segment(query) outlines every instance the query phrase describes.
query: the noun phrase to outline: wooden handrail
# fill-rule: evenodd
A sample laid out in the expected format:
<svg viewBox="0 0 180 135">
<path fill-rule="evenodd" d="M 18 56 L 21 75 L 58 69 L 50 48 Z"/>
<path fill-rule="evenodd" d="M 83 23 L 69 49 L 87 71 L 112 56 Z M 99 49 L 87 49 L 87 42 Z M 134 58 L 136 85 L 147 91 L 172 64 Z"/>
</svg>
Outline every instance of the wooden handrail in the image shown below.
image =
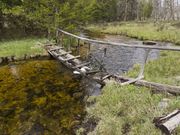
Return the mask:
<svg viewBox="0 0 180 135">
<path fill-rule="evenodd" d="M 73 34 L 60 29 L 58 29 L 58 31 L 64 33 L 65 35 L 69 35 L 70 36 L 78 39 L 81 40 L 91 43 L 102 44 L 108 45 L 119 46 L 125 47 L 138 48 L 150 49 L 163 50 L 178 51 L 180 51 L 180 47 L 170 46 L 166 46 L 152 45 L 154 46 L 146 45 L 135 45 L 122 43 L 110 42 L 103 41 L 90 39 L 83 37 L 78 36 Z"/>
</svg>

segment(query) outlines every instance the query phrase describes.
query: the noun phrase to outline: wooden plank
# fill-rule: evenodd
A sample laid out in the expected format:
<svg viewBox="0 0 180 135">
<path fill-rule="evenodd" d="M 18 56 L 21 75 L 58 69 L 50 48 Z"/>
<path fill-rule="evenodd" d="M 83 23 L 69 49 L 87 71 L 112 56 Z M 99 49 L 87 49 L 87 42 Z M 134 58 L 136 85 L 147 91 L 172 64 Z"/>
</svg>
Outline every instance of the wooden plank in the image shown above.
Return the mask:
<svg viewBox="0 0 180 135">
<path fill-rule="evenodd" d="M 72 68 L 75 68 L 73 69 L 84 67 L 82 66 L 86 66 L 90 64 L 90 62 L 86 62 L 88 63 L 83 63 Z"/>
<path fill-rule="evenodd" d="M 102 81 L 107 79 L 108 78 L 112 76 L 113 75 L 107 75 L 103 77 L 102 80 Z"/>
<path fill-rule="evenodd" d="M 79 56 L 75 56 L 70 58 L 64 59 L 62 60 L 65 61 L 70 61 L 75 59 L 80 58 L 80 54 Z"/>
<path fill-rule="evenodd" d="M 152 88 L 150 89 L 156 90 L 160 92 L 166 92 L 176 95 L 180 95 L 180 88 L 179 86 L 175 86 L 164 84 L 157 83 L 153 82 L 149 82 L 144 80 L 136 80 L 138 81 L 134 82 L 134 85 L 147 87 L 148 88 Z M 129 78 L 120 76 L 113 76 L 113 78 L 118 79 L 122 81 L 128 81 L 133 80 L 133 78 Z"/>
<path fill-rule="evenodd" d="M 62 56 L 72 53 L 70 50 L 69 52 L 61 53 L 62 54 L 57 54 L 56 57 Z"/>
<path fill-rule="evenodd" d="M 63 47 L 59 47 L 57 48 L 52 49 L 48 50 L 52 52 L 53 51 L 59 50 L 64 48 Z"/>
<path fill-rule="evenodd" d="M 119 84 L 122 86 L 128 85 L 136 82 L 137 81 L 138 81 L 144 78 L 144 76 L 139 76 L 141 77 L 138 77 L 134 79 L 129 80 L 126 82 Z"/>
</svg>

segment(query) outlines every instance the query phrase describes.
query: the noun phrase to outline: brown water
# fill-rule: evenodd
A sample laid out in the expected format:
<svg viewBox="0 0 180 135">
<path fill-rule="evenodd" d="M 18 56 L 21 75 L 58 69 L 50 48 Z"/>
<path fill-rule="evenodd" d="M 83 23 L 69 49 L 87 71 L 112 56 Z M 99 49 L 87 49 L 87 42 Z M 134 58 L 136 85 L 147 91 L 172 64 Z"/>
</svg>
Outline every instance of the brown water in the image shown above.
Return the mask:
<svg viewBox="0 0 180 135">
<path fill-rule="evenodd" d="M 74 134 L 74 128 L 81 123 L 81 121 L 84 115 L 84 104 L 82 100 L 84 95 L 83 94 L 84 88 L 81 87 L 81 79 L 74 78 L 71 72 L 66 69 L 59 63 L 53 60 L 36 60 L 32 61 L 15 63 L 8 65 L 0 67 L 0 135 L 30 135 L 39 134 L 58 135 L 62 134 L 65 135 L 69 135 Z"/>
</svg>

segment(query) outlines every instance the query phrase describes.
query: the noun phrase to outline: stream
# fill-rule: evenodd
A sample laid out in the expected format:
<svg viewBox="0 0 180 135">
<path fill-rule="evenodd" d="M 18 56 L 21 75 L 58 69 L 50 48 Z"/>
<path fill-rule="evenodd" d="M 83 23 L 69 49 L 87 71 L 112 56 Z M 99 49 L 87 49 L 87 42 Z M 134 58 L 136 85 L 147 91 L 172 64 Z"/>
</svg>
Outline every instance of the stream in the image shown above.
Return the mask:
<svg viewBox="0 0 180 135">
<path fill-rule="evenodd" d="M 10 63 L 9 65 L 0 66 L 0 134 L 13 135 L 27 135 L 40 134 L 57 135 L 61 134 L 66 135 L 71 135 L 75 134 L 75 131 L 81 123 L 86 115 L 85 110 L 85 99 L 90 95 L 99 95 L 101 86 L 94 81 L 72 75 L 72 72 L 55 60 L 48 59 L 46 60 L 33 60 Z M 110 74 L 121 74 L 132 68 L 134 64 L 142 63 L 145 50 L 143 49 L 136 49 L 121 47 L 116 47 L 93 44 L 91 48 L 91 54 L 98 59 L 105 67 Z M 105 35 L 101 40 L 134 44 L 142 44 L 142 42 L 137 40 L 131 39 L 126 37 Z M 149 60 L 156 59 L 159 57 L 159 51 L 155 50 L 152 50 L 149 56 Z M 107 55 L 103 57 L 103 51 L 106 46 L 107 50 Z"/>
<path fill-rule="evenodd" d="M 146 49 L 140 48 L 121 47 L 117 46 L 104 45 L 96 44 L 92 44 L 91 49 L 91 55 L 97 59 L 98 59 L 100 63 L 104 66 L 107 72 L 111 74 L 121 75 L 126 72 L 133 68 L 134 65 L 137 64 L 141 64 L 145 61 L 144 60 Z M 120 43 L 123 43 L 135 45 L 143 45 L 143 41 L 141 41 L 127 37 L 123 36 L 115 35 L 104 35 L 103 38 L 94 38 L 105 41 Z M 153 49 L 154 50 L 151 50 L 148 57 L 148 61 L 150 60 L 154 60 L 158 58 L 159 58 L 160 52 L 161 51 L 157 50 Z M 107 48 L 107 52 L 105 56 L 104 54 L 104 49 Z"/>
</svg>

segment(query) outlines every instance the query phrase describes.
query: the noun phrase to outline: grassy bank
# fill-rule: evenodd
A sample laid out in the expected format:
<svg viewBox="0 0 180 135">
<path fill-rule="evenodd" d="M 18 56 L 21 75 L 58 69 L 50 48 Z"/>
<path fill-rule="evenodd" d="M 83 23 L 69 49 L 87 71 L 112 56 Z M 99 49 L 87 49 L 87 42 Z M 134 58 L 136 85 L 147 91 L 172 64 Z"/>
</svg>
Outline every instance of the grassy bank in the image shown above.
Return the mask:
<svg viewBox="0 0 180 135">
<path fill-rule="evenodd" d="M 127 36 L 140 39 L 141 40 L 152 40 L 169 42 L 176 43 L 174 44 L 180 45 L 180 23 L 176 22 L 177 23 L 162 23 L 136 22 L 116 23 L 118 22 L 114 23 L 112 23 L 97 25 L 91 25 L 86 28 L 91 31 L 100 32 L 108 34 L 118 34 Z"/>
<path fill-rule="evenodd" d="M 151 81 L 164 84 L 168 84 L 173 85 L 180 86 L 180 66 L 179 68 L 180 62 L 180 52 L 162 51 L 160 54 L 160 58 L 156 60 L 152 61 L 150 61 L 146 64 L 145 69 L 145 80 Z M 127 73 L 127 76 L 131 77 L 135 77 L 138 75 L 140 67 L 139 65 L 135 65 L 133 69 Z"/>
<path fill-rule="evenodd" d="M 89 135 L 125 135 L 146 135 L 144 134 L 153 135 L 162 135 L 161 131 L 154 126 L 153 121 L 153 117 L 158 117 L 171 112 L 176 109 L 180 108 L 180 96 L 169 96 L 162 94 L 152 94 L 150 89 L 140 87 L 132 86 L 127 86 L 121 87 L 120 85 L 113 83 L 109 83 L 103 90 L 102 95 L 95 97 L 90 97 L 89 100 L 91 102 L 95 102 L 95 104 L 87 108 L 88 116 L 95 119 L 99 121 L 94 131 L 89 133 Z M 92 31 L 105 33 L 110 34 L 118 34 L 140 39 L 141 40 L 153 40 L 171 42 L 176 44 L 180 44 L 180 25 L 177 23 L 165 23 L 161 24 L 147 23 L 140 23 L 131 22 L 127 23 L 111 23 L 103 25 L 92 25 L 88 27 L 88 30 Z M 145 80 L 167 84 L 175 85 L 180 86 L 180 52 L 164 51 L 160 53 L 160 59 L 153 61 L 149 61 L 145 68 Z M 133 69 L 125 75 L 131 77 L 136 77 L 140 68 L 137 64 Z M 166 99 L 167 107 L 163 108 L 160 104 Z M 180 135 L 180 126 L 173 134 Z"/>
<path fill-rule="evenodd" d="M 23 54 L 32 55 L 43 54 L 44 52 L 44 48 L 43 50 L 42 46 L 38 45 L 38 42 L 42 42 L 46 40 L 45 39 L 29 38 L 27 39 L 23 39 L 8 41 L 4 41 L 0 42 L 0 57 L 11 56 L 13 55 L 17 57 L 21 57 L 25 55 Z"/>
<path fill-rule="evenodd" d="M 89 116 L 99 120 L 98 124 L 94 131 L 88 134 L 91 135 L 125 135 L 123 134 L 130 135 L 146 135 L 144 134 L 153 135 L 161 135 L 161 131 L 154 126 L 153 122 L 153 118 L 172 111 L 180 106 L 180 97 L 169 97 L 168 104 L 167 108 L 163 108 L 161 104 L 165 97 L 160 94 L 156 94 L 152 95 L 150 91 L 145 88 L 141 88 L 134 86 L 126 86 L 122 87 L 114 83 L 109 83 L 103 90 L 103 94 L 96 98 L 95 99 L 91 97 L 89 100 L 94 100 L 97 102 L 92 106 L 87 109 Z M 180 135 L 180 129 L 176 130 L 177 135 Z"/>
<path fill-rule="evenodd" d="M 134 86 L 132 85 L 123 87 L 119 85 L 114 82 L 110 82 L 102 91 L 102 95 L 95 97 L 90 97 L 88 100 L 93 103 L 96 102 L 92 106 L 88 107 L 87 106 L 88 118 L 92 118 L 98 120 L 97 126 L 94 131 L 89 133 L 89 135 L 125 135 L 123 134 L 130 135 L 146 135 L 144 134 L 153 135 L 160 135 L 162 134 L 160 130 L 154 126 L 153 121 L 154 117 L 158 117 L 171 112 L 175 110 L 180 108 L 180 96 L 170 96 L 164 93 L 160 94 L 152 94 L 151 90 L 146 88 Z M 151 81 L 180 86 L 180 67 L 179 69 L 180 61 L 180 52 L 174 52 L 164 51 L 160 53 L 160 59 L 153 61 L 149 61 L 145 68 L 145 79 Z M 137 64 L 133 69 L 125 75 L 132 77 L 136 77 L 139 70 L 139 66 Z M 180 126 L 174 133 L 174 135 L 180 135 Z M 163 108 L 162 103 L 166 103 Z"/>
</svg>

